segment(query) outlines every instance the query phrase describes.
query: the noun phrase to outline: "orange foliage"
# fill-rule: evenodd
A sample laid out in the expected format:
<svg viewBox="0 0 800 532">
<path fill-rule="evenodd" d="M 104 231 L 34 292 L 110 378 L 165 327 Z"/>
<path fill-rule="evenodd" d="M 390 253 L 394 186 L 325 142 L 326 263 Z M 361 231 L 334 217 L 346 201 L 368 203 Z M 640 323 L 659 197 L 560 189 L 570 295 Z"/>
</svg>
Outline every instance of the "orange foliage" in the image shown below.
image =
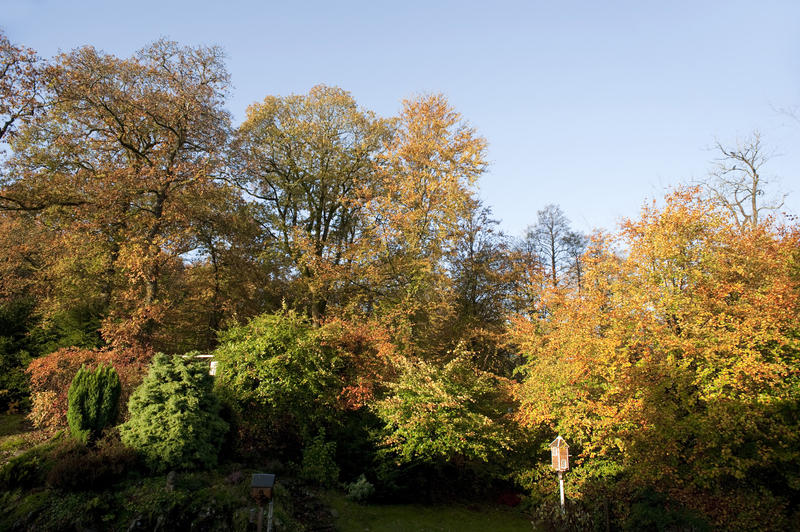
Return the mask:
<svg viewBox="0 0 800 532">
<path fill-rule="evenodd" d="M 68 389 L 77 371 L 83 366 L 93 369 L 101 364 L 113 366 L 119 375 L 122 386 L 122 393 L 120 397 L 120 413 L 125 416 L 127 400 L 134 388 L 139 384 L 147 369 L 148 364 L 153 355 L 151 351 L 139 348 L 93 350 L 71 347 L 58 350 L 50 354 L 33 360 L 27 370 L 30 380 L 30 387 L 33 406 L 29 417 L 36 427 L 54 430 L 67 425 Z"/>
<path fill-rule="evenodd" d="M 794 403 L 800 372 L 797 362 L 800 304 L 797 268 L 798 231 L 767 226 L 740 228 L 711 205 L 700 200 L 694 190 L 680 190 L 668 196 L 664 208 L 645 207 L 640 219 L 625 222 L 617 239 L 599 236 L 587 253 L 584 289 L 578 294 L 553 290 L 543 296 L 538 319 L 518 318 L 515 338 L 529 358 L 520 419 L 530 426 L 550 426 L 575 444 L 577 471 L 573 489 L 580 489 L 580 478 L 625 472 L 638 484 L 668 486 L 681 491 L 672 495 L 680 499 L 698 490 L 730 486 L 761 468 L 795 460 L 796 452 L 789 449 L 798 438 L 779 412 Z M 757 442 L 771 442 L 756 454 Z"/>
</svg>

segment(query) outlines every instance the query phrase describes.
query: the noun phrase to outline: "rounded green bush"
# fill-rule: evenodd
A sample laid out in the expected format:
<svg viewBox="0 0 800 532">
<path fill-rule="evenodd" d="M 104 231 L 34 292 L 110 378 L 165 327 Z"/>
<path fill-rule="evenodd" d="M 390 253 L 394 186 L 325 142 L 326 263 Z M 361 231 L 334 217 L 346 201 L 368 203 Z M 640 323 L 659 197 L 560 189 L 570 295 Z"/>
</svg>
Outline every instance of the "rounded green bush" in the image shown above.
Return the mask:
<svg viewBox="0 0 800 532">
<path fill-rule="evenodd" d="M 199 466 L 210 468 L 216 464 L 220 448 L 229 425 L 219 416 L 220 404 L 213 392 L 213 378 L 209 375 L 207 366 L 191 358 L 191 354 L 184 357 L 159 354 L 154 357 L 147 375 L 140 386 L 134 392 L 129 402 L 130 419 L 119 428 L 122 442 L 141 453 L 150 467 L 156 471 L 164 471 L 168 469 L 186 469 Z"/>
<path fill-rule="evenodd" d="M 325 441 L 325 434 L 322 429 L 318 434 L 303 450 L 302 462 L 300 476 L 305 481 L 318 484 L 322 486 L 329 487 L 333 486 L 337 482 L 339 474 L 339 468 L 335 461 L 336 442 L 331 442 Z"/>
</svg>

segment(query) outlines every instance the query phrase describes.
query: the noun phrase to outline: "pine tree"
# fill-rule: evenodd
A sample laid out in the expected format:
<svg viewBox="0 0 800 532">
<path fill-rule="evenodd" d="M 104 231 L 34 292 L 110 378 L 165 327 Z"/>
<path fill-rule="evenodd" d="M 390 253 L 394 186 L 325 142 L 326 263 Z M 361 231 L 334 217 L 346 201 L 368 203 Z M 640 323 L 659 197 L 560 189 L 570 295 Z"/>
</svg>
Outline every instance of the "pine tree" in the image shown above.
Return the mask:
<svg viewBox="0 0 800 532">
<path fill-rule="evenodd" d="M 117 407 L 121 390 L 121 384 L 117 373 L 113 367 L 100 365 L 95 371 L 82 367 L 73 379 L 68 394 L 68 409 L 67 418 L 71 433 L 74 438 L 85 443 L 92 441 L 98 437 L 104 428 L 112 424 L 116 420 L 118 408 Z"/>
<path fill-rule="evenodd" d="M 159 354 L 153 359 L 148 373 L 142 383 L 134 392 L 129 402 L 130 419 L 120 427 L 121 438 L 124 444 L 142 453 L 149 464 L 156 472 L 171 468 L 210 467 L 216 464 L 218 452 L 229 425 L 219 416 L 220 404 L 213 392 L 213 381 L 206 366 L 188 358 Z"/>
</svg>

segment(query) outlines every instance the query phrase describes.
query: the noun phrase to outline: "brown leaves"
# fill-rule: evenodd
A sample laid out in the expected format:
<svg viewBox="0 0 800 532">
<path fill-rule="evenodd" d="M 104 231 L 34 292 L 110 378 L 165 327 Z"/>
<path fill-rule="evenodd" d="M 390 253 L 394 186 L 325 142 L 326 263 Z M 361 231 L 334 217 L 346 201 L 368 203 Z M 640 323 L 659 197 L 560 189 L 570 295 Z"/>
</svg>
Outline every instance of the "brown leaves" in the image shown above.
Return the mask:
<svg viewBox="0 0 800 532">
<path fill-rule="evenodd" d="M 133 336 L 148 344 L 172 306 L 166 286 L 184 267 L 181 257 L 197 246 L 194 229 L 200 210 L 206 218 L 206 204 L 224 187 L 214 180 L 220 169 L 229 132 L 229 114 L 221 107 L 229 79 L 217 48 L 188 48 L 163 40 L 150 45 L 133 58 L 121 59 L 87 47 L 56 57 L 41 74 L 50 88 L 46 110 L 24 125 L 13 140 L 14 153 L 7 166 L 10 178 L 0 190 L 0 208 L 29 212 L 64 238 L 55 239 L 60 247 L 40 250 L 39 261 L 50 280 L 54 298 L 74 305 L 75 291 L 64 289 L 72 283 L 83 292 L 79 297 L 100 301 L 103 313 L 112 317 L 106 325 L 107 340 L 117 342 Z M 113 324 L 120 317 L 142 321 L 122 328 Z"/>
<path fill-rule="evenodd" d="M 33 50 L 12 45 L 6 36 L 0 31 L 0 143 L 9 141 L 13 137 L 20 122 L 32 117 L 41 105 L 40 94 L 42 90 L 40 78 L 38 59 Z"/>
</svg>

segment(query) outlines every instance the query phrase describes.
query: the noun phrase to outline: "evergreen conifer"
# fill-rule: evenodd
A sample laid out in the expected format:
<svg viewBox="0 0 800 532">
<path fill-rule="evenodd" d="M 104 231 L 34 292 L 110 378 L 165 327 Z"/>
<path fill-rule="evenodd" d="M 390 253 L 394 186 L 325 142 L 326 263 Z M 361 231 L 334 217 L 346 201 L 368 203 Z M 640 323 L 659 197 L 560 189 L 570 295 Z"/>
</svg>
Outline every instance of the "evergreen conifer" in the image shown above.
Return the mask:
<svg viewBox="0 0 800 532">
<path fill-rule="evenodd" d="M 119 397 L 121 392 L 121 384 L 117 373 L 113 367 L 101 365 L 94 371 L 84 367 L 80 369 L 72 381 L 68 394 L 68 407 L 67 418 L 71 433 L 74 438 L 84 443 L 88 443 L 96 439 L 101 433 L 103 429 L 116 421 Z"/>
</svg>

